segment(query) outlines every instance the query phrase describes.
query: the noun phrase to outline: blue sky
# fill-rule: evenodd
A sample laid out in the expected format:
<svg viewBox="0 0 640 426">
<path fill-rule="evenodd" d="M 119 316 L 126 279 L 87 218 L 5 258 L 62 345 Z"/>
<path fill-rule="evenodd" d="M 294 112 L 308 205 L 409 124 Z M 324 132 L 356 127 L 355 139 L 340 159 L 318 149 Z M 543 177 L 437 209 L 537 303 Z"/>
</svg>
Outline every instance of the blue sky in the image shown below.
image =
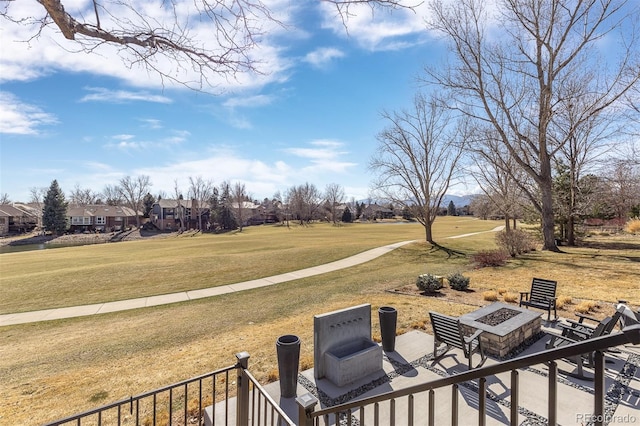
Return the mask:
<svg viewBox="0 0 640 426">
<path fill-rule="evenodd" d="M 414 11 L 372 11 L 366 6 L 352 8 L 347 31 L 333 8 L 322 1 L 263 0 L 284 25 L 261 21 L 265 35 L 250 56 L 258 60 L 261 74 L 240 74 L 235 81 L 212 76 L 215 94 L 193 91 L 163 80 L 141 68 L 126 66 L 114 46 L 103 45 L 90 54 L 80 50 L 76 44 L 63 38 L 53 27 L 45 27 L 36 38 L 39 27 L 15 24 L 0 18 L 0 191 L 14 201 L 28 201 L 31 188 L 48 187 L 54 178 L 68 195 L 76 185 L 98 192 L 126 176 L 150 175 L 153 195 L 173 196 L 176 180 L 182 193 L 187 194 L 190 177 L 211 180 L 216 186 L 225 181 L 244 183 L 251 197 L 260 200 L 309 181 L 322 191 L 330 182 L 342 185 L 348 198 L 368 199 L 372 177 L 367 166 L 377 146 L 376 135 L 387 126 L 380 113 L 410 107 L 425 67 L 441 65 L 446 52 L 444 44 L 426 29 L 425 19 L 429 19 L 428 1 L 420 4 Z M 7 3 L 15 19 L 42 16 L 44 8 L 34 0 Z M 155 20 L 162 21 L 162 0 L 133 0 L 125 2 L 100 3 L 121 6 L 145 4 Z M 93 7 L 91 0 L 64 0 L 66 11 L 91 19 Z M 211 39 L 211 28 L 189 19 L 191 34 L 205 43 Z M 474 184 L 458 185 L 448 192 L 454 196 L 479 192 Z M 619 34 L 610 33 L 600 42 L 609 53 Z M 160 62 L 161 69 L 190 78 L 198 77 Z M 178 2 L 180 8 L 192 7 L 193 2 Z M 497 20 L 491 22 L 495 29 L 501 25 Z"/>
<path fill-rule="evenodd" d="M 441 60 L 442 49 L 425 30 L 423 13 L 378 11 L 372 18 L 370 9 L 362 9 L 349 24 L 348 34 L 332 8 L 321 7 L 319 2 L 305 2 L 301 8 L 275 1 L 274 8 L 287 27 L 269 27 L 263 46 L 256 54 L 264 64 L 264 75 L 242 75 L 239 81 L 222 82 L 216 90 L 224 93 L 213 95 L 160 83 L 159 79 L 143 70 L 126 68 L 112 50 L 105 48 L 95 54 L 71 53 L 74 44 L 47 29 L 39 39 L 26 43 L 29 28 L 14 26 L 2 19 L 2 37 L 0 105 L 1 168 L 0 193 L 8 193 L 12 201 L 28 201 L 30 187 L 47 187 L 55 178 L 68 195 L 75 185 L 100 192 L 106 184 L 115 184 L 123 176 L 150 175 L 153 193 L 174 194 L 174 180 L 186 194 L 189 176 L 210 179 L 217 185 L 225 180 L 244 182 L 249 193 L 258 200 L 298 184 L 311 182 L 322 191 L 329 182 L 341 184 L 349 198 L 366 199 L 372 177 L 366 166 L 376 147 L 376 134 L 386 126 L 379 113 L 408 107 L 419 85 L 417 78 L 426 64 Z M 90 5 L 87 1 L 73 2 L 80 11 Z M 30 8 L 41 8 L 34 1 Z"/>
</svg>

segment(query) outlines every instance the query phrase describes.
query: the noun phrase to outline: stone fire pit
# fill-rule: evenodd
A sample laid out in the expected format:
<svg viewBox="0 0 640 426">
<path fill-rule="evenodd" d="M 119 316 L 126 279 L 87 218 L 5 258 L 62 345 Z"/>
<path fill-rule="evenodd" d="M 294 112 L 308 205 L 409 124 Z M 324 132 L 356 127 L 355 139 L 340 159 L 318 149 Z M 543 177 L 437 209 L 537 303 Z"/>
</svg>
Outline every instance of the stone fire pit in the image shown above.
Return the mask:
<svg viewBox="0 0 640 426">
<path fill-rule="evenodd" d="M 508 357 L 514 350 L 541 331 L 541 314 L 525 309 L 497 302 L 470 313 L 461 316 L 460 321 L 463 331 L 467 336 L 479 329 L 485 331 L 481 337 L 484 351 L 488 354 L 501 358 Z"/>
</svg>

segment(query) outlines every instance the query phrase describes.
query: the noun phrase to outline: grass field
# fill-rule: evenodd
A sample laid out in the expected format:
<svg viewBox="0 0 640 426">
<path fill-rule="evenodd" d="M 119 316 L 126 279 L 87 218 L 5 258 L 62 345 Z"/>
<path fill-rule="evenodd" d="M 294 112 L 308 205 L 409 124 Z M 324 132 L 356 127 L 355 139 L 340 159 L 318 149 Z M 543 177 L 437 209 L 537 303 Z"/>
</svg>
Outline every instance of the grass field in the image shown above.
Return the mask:
<svg viewBox="0 0 640 426">
<path fill-rule="evenodd" d="M 605 238 L 592 240 L 587 248 L 567 248 L 563 254 L 534 251 L 500 268 L 472 269 L 466 256 L 450 256 L 423 243 L 410 244 L 373 261 L 352 268 L 259 289 L 178 304 L 89 317 L 4 327 L 0 328 L 0 374 L 3 389 L 0 404 L 0 424 L 37 424 L 159 387 L 233 363 L 235 353 L 248 350 L 250 371 L 263 381 L 276 372 L 275 341 L 279 335 L 293 333 L 302 337 L 301 365 L 306 368 L 312 365 L 313 315 L 361 303 L 371 303 L 374 309 L 386 304 L 398 308 L 400 331 L 427 326 L 429 309 L 456 315 L 473 310 L 482 302 L 482 291 L 503 288 L 515 292 L 528 288 L 534 275 L 559 280 L 559 295 L 599 300 L 603 312 L 621 297 L 637 307 L 640 303 L 640 242 L 637 238 L 624 240 Z M 43 308 L 40 303 L 56 306 L 120 299 L 218 285 L 316 265 L 389 243 L 423 238 L 423 229 L 416 225 L 360 225 L 338 228 L 326 225 L 292 229 L 269 227 L 247 228 L 238 235 L 207 235 L 184 239 L 133 242 L 2 255 L 0 285 L 2 313 Z M 459 270 L 471 277 L 472 292 L 464 300 L 405 295 L 388 291 L 413 284 L 417 275 L 426 272 L 445 274 Z M 436 221 L 436 240 L 446 247 L 468 253 L 494 246 L 491 232 L 461 239 L 444 239 L 451 235 L 490 230 L 500 223 L 447 218 Z M 187 258 L 207 250 L 207 254 L 193 262 Z M 99 268 L 91 265 L 96 257 L 106 263 Z M 155 254 L 162 254 L 164 262 L 155 262 Z M 374 336 L 378 336 L 377 321 L 373 321 Z M 571 315 L 571 310 L 560 312 L 564 316 Z M 206 273 L 192 270 L 205 267 Z"/>
</svg>

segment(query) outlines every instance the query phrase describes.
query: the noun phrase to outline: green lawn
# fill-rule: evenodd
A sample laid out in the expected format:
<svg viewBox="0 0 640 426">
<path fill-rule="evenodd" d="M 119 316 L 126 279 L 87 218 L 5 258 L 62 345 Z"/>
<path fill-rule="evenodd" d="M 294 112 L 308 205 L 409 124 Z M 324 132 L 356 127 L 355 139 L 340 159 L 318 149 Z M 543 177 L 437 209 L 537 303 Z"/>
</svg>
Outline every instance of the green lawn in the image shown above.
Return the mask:
<svg viewBox="0 0 640 426">
<path fill-rule="evenodd" d="M 511 292 L 528 289 L 532 276 L 557 279 L 559 295 L 597 300 L 601 306 L 595 315 L 606 315 L 618 298 L 626 298 L 635 306 L 640 305 L 640 239 L 631 237 L 621 242 L 612 237 L 594 241 L 589 247 L 565 248 L 565 254 L 535 251 L 512 261 L 506 267 L 474 269 L 466 256 L 451 256 L 424 243 L 409 244 L 370 262 L 339 271 L 247 291 L 176 304 L 70 319 L 0 327 L 0 374 L 4 396 L 0 401 L 0 424 L 36 425 L 173 383 L 234 363 L 234 354 L 244 350 L 250 352 L 249 370 L 263 383 L 276 372 L 275 340 L 281 334 L 297 334 L 302 339 L 301 368 L 313 366 L 313 315 L 368 302 L 374 310 L 385 304 L 398 308 L 398 332 L 419 328 L 429 332 L 428 310 L 458 315 L 478 308 L 484 291 L 503 288 Z M 135 242 L 2 255 L 2 301 L 5 311 L 43 308 L 29 299 L 40 291 L 47 292 L 37 300 L 55 305 L 68 305 L 83 301 L 138 296 L 154 283 L 132 279 L 143 265 L 150 269 L 149 253 L 163 254 L 172 267 L 149 273 L 150 281 L 165 283 L 148 294 L 175 290 L 176 282 L 191 289 L 197 273 L 190 269 L 237 258 L 236 269 L 209 269 L 212 277 L 202 279 L 202 285 L 214 285 L 215 274 L 226 274 L 227 279 L 252 278 L 314 265 L 392 242 L 424 238 L 419 225 L 357 225 L 341 228 L 323 225 L 292 229 L 268 227 L 247 228 L 241 235 L 217 235 L 179 239 Z M 491 229 L 500 223 L 441 218 L 436 223 L 436 240 L 446 247 L 467 253 L 494 247 L 493 232 L 452 240 L 443 237 Z M 471 278 L 471 290 L 462 301 L 452 290 L 447 297 L 429 297 L 401 294 L 392 290 L 415 284 L 416 275 L 428 272 L 444 275 L 459 270 Z M 211 252 L 199 262 L 190 263 L 186 253 L 197 255 L 204 247 Z M 90 266 L 98 253 L 105 264 L 96 271 Z M 68 287 L 60 276 L 71 277 L 80 284 Z M 571 317 L 575 305 L 570 305 L 558 315 Z M 59 298 L 57 287 L 44 285 L 43 280 L 66 288 Z M 380 336 L 376 320 L 372 322 L 374 338 Z M 22 283 L 31 274 L 39 276 L 39 280 Z M 106 265 L 105 258 L 119 266 Z M 102 289 L 109 282 L 109 292 Z"/>
<path fill-rule="evenodd" d="M 212 287 L 270 276 L 338 260 L 378 246 L 406 240 L 424 239 L 424 228 L 417 224 L 356 224 L 338 227 L 327 224 L 316 224 L 309 227 L 293 226 L 289 228 L 281 226 L 247 227 L 242 232 L 217 235 L 208 234 L 195 236 L 63 248 L 5 254 L 0 255 L 0 293 L 4 294 L 0 302 L 0 313 L 10 313 L 112 301 Z M 434 237 L 441 239 L 448 236 L 489 230 L 500 224 L 468 218 L 443 217 L 438 219 Z M 494 234 L 487 234 L 491 245 Z M 456 246 L 457 240 L 449 240 Z"/>
</svg>

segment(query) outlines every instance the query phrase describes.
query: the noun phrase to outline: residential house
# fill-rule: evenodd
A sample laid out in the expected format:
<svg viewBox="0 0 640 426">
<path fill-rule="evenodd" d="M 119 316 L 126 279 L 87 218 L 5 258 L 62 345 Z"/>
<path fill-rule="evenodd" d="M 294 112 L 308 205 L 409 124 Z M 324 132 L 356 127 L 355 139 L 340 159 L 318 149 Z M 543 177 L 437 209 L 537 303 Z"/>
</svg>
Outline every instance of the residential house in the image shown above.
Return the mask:
<svg viewBox="0 0 640 426">
<path fill-rule="evenodd" d="M 121 206 L 99 205 L 88 205 L 84 206 L 74 205 L 69 205 L 67 211 L 68 220 L 71 232 L 113 232 L 120 231 L 136 224 L 136 220 L 137 216 L 142 216 L 140 212 L 136 212 L 129 207 Z"/>
<path fill-rule="evenodd" d="M 2 204 L 0 207 L 0 235 L 7 235 L 13 233 L 22 233 L 29 232 L 36 228 L 38 224 L 38 218 L 36 214 L 28 209 L 16 204 Z"/>
<path fill-rule="evenodd" d="M 153 205 L 150 215 L 151 223 L 160 230 L 165 231 L 172 231 L 179 230 L 182 223 L 182 229 L 198 229 L 200 225 L 200 221 L 198 215 L 202 216 L 201 221 L 202 227 L 206 229 L 210 221 L 210 211 L 208 205 L 198 209 L 198 201 L 194 199 L 190 200 L 161 199 Z"/>
<path fill-rule="evenodd" d="M 393 219 L 395 215 L 394 211 L 386 207 L 381 206 L 376 203 L 370 204 L 363 209 L 362 218 L 368 220 Z"/>
</svg>

